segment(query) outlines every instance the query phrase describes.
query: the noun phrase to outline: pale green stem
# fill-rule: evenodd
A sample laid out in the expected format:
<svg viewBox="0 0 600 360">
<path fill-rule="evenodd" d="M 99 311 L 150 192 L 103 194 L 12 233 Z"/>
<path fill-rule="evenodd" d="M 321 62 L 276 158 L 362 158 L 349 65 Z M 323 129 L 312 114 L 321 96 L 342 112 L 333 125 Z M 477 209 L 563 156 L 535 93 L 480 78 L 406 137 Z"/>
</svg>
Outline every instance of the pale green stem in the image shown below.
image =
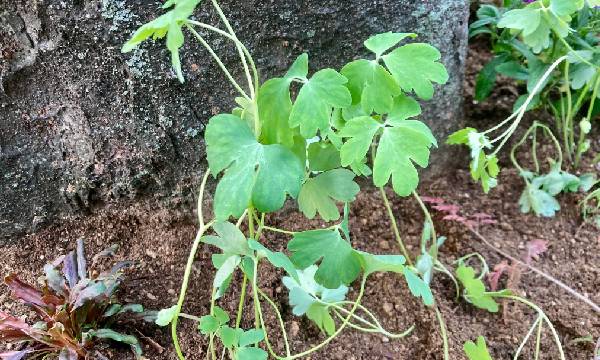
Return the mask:
<svg viewBox="0 0 600 360">
<path fill-rule="evenodd" d="M 210 173 L 210 169 L 207 169 L 204 176 L 200 187 L 198 203 L 198 209 L 199 219 L 201 219 L 201 225 L 198 231 L 188 258 L 185 270 L 178 301 L 171 325 L 171 334 L 177 356 L 181 360 L 185 360 L 178 341 L 177 332 L 177 322 L 185 299 L 185 295 L 187 290 L 195 256 L 203 235 L 212 225 L 213 221 L 212 221 L 205 225 L 202 217 L 202 204 L 204 191 L 207 180 Z"/>
<path fill-rule="evenodd" d="M 265 293 L 259 288 L 258 290 L 260 295 L 264 297 L 266 300 L 271 306 L 275 312 L 281 329 L 284 340 L 284 344 L 286 352 L 286 356 L 288 357 L 291 355 L 289 343 L 286 329 L 280 312 L 273 300 Z M 266 333 L 266 329 L 263 323 L 263 328 L 265 328 Z M 261 319 L 262 319 L 262 315 L 261 314 Z M 262 324 L 262 320 L 261 321 Z"/>
<path fill-rule="evenodd" d="M 531 336 L 538 325 L 543 323 L 541 314 L 538 314 L 538 316 L 528 331 L 528 332 L 522 341 L 517 349 L 513 358 L 513 360 L 517 360 L 523 349 Z"/>
<path fill-rule="evenodd" d="M 246 292 L 247 284 L 247 276 L 244 272 L 243 278 L 243 282 L 242 283 L 240 299 L 238 305 L 236 320 L 235 324 L 235 328 L 238 329 L 240 325 L 242 318 L 244 304 Z"/>
<path fill-rule="evenodd" d="M 392 229 L 399 247 L 402 253 L 410 266 L 414 265 L 401 237 L 397 223 L 392 209 L 384 188 L 380 187 L 379 189 L 384 202 L 387 213 L 390 220 Z"/>
<path fill-rule="evenodd" d="M 443 346 L 444 360 L 448 360 L 450 359 L 449 354 L 449 346 L 447 332 L 445 322 L 441 313 L 437 305 L 434 305 L 434 307 L 436 315 L 440 328 L 443 341 Z"/>
<path fill-rule="evenodd" d="M 267 230 L 274 232 L 286 234 L 291 235 L 293 235 L 297 232 L 291 231 L 290 231 L 279 229 L 274 227 L 266 226 L 266 225 L 262 227 L 264 228 L 262 229 Z"/>
<path fill-rule="evenodd" d="M 426 206 L 416 191 L 415 189 L 412 193 L 414 197 L 417 201 L 423 212 L 427 221 L 429 222 L 431 226 L 432 246 L 433 251 L 431 255 L 435 261 L 437 261 L 438 255 L 437 235 L 435 229 L 435 225 L 433 221 L 430 213 Z"/>
<path fill-rule="evenodd" d="M 189 30 L 206 49 L 217 63 L 228 79 L 237 91 L 245 98 L 250 101 L 252 100 L 235 80 L 218 55 L 217 55 L 212 48 L 196 30 L 190 25 L 186 25 Z"/>
<path fill-rule="evenodd" d="M 217 0 L 212 0 L 212 4 L 231 35 L 234 38 L 237 49 L 243 65 L 244 70 L 246 74 L 247 79 L 250 90 L 251 98 L 255 100 L 255 89 L 257 89 L 258 84 L 255 85 L 256 87 L 253 86 L 252 79 L 246 60 L 245 55 L 244 57 L 243 47 L 238 44 L 241 44 L 227 18 L 218 4 Z"/>
</svg>

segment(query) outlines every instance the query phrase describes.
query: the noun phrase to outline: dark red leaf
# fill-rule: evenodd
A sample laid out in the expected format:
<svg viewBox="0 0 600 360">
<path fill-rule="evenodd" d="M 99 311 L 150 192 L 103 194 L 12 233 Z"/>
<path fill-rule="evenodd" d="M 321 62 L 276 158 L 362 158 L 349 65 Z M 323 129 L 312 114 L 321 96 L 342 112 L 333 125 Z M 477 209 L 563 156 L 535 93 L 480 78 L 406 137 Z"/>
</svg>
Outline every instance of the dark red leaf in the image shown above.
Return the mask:
<svg viewBox="0 0 600 360">
<path fill-rule="evenodd" d="M 433 209 L 451 214 L 451 215 L 455 215 L 459 212 L 460 208 L 459 206 L 451 204 L 440 204 L 442 205 L 437 205 L 433 206 Z"/>
<path fill-rule="evenodd" d="M 436 197 L 434 197 L 422 196 L 421 198 L 423 202 L 433 204 L 442 204 L 445 202 L 444 199 Z"/>
<path fill-rule="evenodd" d="M 14 297 L 21 300 L 29 305 L 33 305 L 38 306 L 44 308 L 46 305 L 42 299 L 43 295 L 40 291 L 36 289 L 24 282 L 18 279 L 14 273 L 5 277 L 4 281 L 11 291 L 13 296 Z"/>
<path fill-rule="evenodd" d="M 529 264 L 534 260 L 538 260 L 539 256 L 548 250 L 548 241 L 543 240 L 539 239 L 535 239 L 527 243 L 526 247 L 527 251 L 524 259 L 527 264 Z"/>
<path fill-rule="evenodd" d="M 488 274 L 488 281 L 490 285 L 490 289 L 493 291 L 497 291 L 498 289 L 498 284 L 500 279 L 504 272 L 509 271 L 510 267 L 507 261 L 503 260 L 502 262 L 494 266 L 494 267 L 493 271 Z"/>
</svg>

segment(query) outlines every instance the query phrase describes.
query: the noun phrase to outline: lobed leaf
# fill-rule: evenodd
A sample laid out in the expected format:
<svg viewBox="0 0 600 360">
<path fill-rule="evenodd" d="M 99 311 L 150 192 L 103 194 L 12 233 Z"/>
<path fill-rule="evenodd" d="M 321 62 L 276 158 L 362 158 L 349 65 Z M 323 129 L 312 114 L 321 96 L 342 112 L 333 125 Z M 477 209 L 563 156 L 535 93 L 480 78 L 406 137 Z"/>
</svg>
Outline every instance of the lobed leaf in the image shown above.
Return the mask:
<svg viewBox="0 0 600 360">
<path fill-rule="evenodd" d="M 335 230 L 312 230 L 294 234 L 293 238 L 288 244 L 288 248 L 292 253 L 291 261 L 300 268 L 304 269 L 320 261 L 319 269 L 316 272 L 315 279 L 321 284 L 327 288 L 337 288 L 343 284 L 349 284 L 357 278 L 361 269 L 359 258 L 348 242 L 341 237 L 339 231 Z"/>
<path fill-rule="evenodd" d="M 324 172 L 312 178 L 307 179 L 302 187 L 298 197 L 298 201 L 299 207 L 306 217 L 310 219 L 314 218 L 317 212 L 318 212 L 323 220 L 330 221 L 339 219 L 340 214 L 335 201 L 348 202 L 354 201 L 356 195 L 360 190 L 359 186 L 353 180 L 355 175 L 352 171 L 344 169 L 337 169 Z"/>
<path fill-rule="evenodd" d="M 492 360 L 486 345 L 485 339 L 483 336 L 479 336 L 476 343 L 469 341 L 465 343 L 463 348 L 469 360 Z"/>
<path fill-rule="evenodd" d="M 314 137 L 318 130 L 324 131 L 328 131 L 330 117 L 333 107 L 343 108 L 351 105 L 352 99 L 349 91 L 345 84 L 347 83 L 347 79 L 336 71 L 332 69 L 324 69 L 315 73 L 309 80 L 304 83 L 299 92 L 290 114 L 289 125 L 293 128 L 300 126 L 300 134 L 307 139 Z"/>
<path fill-rule="evenodd" d="M 385 64 L 404 91 L 409 92 L 414 91 L 421 99 L 428 100 L 433 97 L 434 89 L 432 83 L 445 84 L 448 79 L 448 74 L 445 66 L 437 61 L 441 58 L 440 52 L 434 47 L 428 44 L 422 43 L 412 43 L 400 47 L 388 54 L 382 57 Z"/>
<path fill-rule="evenodd" d="M 225 169 L 223 178 L 219 181 L 215 194 L 214 208 L 216 219 L 225 220 L 231 216 L 239 217 L 250 204 L 254 205 L 260 212 L 269 212 L 277 210 L 282 207 L 287 194 L 295 198 L 298 194 L 304 175 L 304 166 L 296 156 L 288 149 L 281 145 L 263 145 L 256 141 L 250 129 L 239 117 L 226 114 L 222 114 L 211 118 L 206 130 L 207 156 L 211 172 L 216 175 Z"/>
</svg>

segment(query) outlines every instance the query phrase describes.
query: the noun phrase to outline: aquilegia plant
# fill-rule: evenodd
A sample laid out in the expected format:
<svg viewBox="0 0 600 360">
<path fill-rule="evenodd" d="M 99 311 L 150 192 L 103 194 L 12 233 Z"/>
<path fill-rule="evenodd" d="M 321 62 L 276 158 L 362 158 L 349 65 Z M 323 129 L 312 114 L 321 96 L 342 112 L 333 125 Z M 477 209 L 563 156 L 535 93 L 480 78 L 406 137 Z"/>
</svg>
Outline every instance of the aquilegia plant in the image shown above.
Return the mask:
<svg viewBox="0 0 600 360">
<path fill-rule="evenodd" d="M 211 118 L 206 128 L 205 139 L 209 169 L 202 180 L 198 204 L 199 229 L 189 256 L 177 304 L 159 312 L 156 322 L 163 327 L 170 324 L 176 353 L 180 359 L 184 359 L 177 337 L 177 325 L 180 317 L 198 321 L 200 332 L 208 337 L 207 356 L 213 359 L 227 355 L 233 359 L 294 359 L 309 355 L 326 345 L 347 327 L 392 338 L 407 336 L 412 327 L 398 335 L 383 329 L 378 319 L 361 302 L 368 276 L 377 272 L 394 272 L 404 277 L 412 294 L 434 308 L 445 336 L 445 327 L 429 286 L 434 270 L 453 276 L 438 260 L 438 249 L 444 239 L 436 236 L 430 216 L 416 191 L 419 181 L 417 167 L 428 166 L 430 151 L 437 143 L 429 128 L 416 118 L 422 111 L 415 97 L 425 100 L 433 98 L 434 83 L 443 84 L 449 77 L 437 49 L 425 43 L 410 42 L 417 34 L 388 32 L 372 36 L 363 43 L 372 55 L 348 63 L 338 71 L 329 67 L 309 74 L 308 54 L 299 55 L 284 75 L 261 82 L 254 60 L 247 49 L 239 40 L 216 0 L 211 1 L 226 30 L 190 18 L 200 0 L 168 0 L 163 7 L 169 11 L 141 27 L 123 47 L 125 53 L 149 38 L 166 39 L 174 70 L 180 81 L 184 81 L 179 51 L 185 42 L 184 30 L 207 49 L 238 93 L 236 109 Z M 402 255 L 375 255 L 354 248 L 348 224 L 349 208 L 359 191 L 355 176 L 372 176 L 373 182 L 380 190 Z M 293 315 L 308 317 L 329 337 L 306 351 L 292 353 L 282 316 L 276 304 L 261 288 L 259 265 L 262 261 L 284 271 L 283 284 L 288 290 Z M 181 313 L 196 252 L 202 242 L 221 250 L 211 256 L 216 272 L 213 280 L 210 313 L 200 317 Z M 416 197 L 427 218 L 420 254 L 413 263 L 403 244 L 384 188 L 390 183 L 396 195 Z M 301 212 L 309 219 L 319 216 L 330 223 L 330 227 L 297 232 L 271 227 L 265 220 L 265 215 L 280 210 L 289 197 L 295 199 Z M 239 55 L 246 85 L 237 81 L 199 30 L 213 32 L 232 42 Z M 285 354 L 279 355 L 272 346 L 272 336 L 265 327 L 263 302 L 273 310 L 279 322 Z M 206 181 L 211 174 L 218 179 L 213 202 L 214 219 L 205 222 L 202 205 Z M 216 304 L 231 286 L 241 286 L 238 310 L 234 317 Z M 288 255 L 269 249 L 260 241 L 265 230 L 291 238 L 287 244 Z M 240 328 L 248 285 L 252 288 L 255 329 Z M 359 278 L 361 283 L 355 300 L 347 300 L 348 287 Z M 239 285 L 234 280 L 239 270 L 243 279 Z M 444 336 L 444 357 L 448 358 L 447 340 Z M 247 220 L 247 233 L 241 232 L 240 225 Z M 343 204 L 343 217 L 338 208 Z"/>
<path fill-rule="evenodd" d="M 493 89 L 498 73 L 522 83 L 527 93 L 520 96 L 514 106 L 514 113 L 505 120 L 489 129 L 481 132 L 472 128 L 466 128 L 450 136 L 448 143 L 453 144 L 464 144 L 470 147 L 472 159 L 470 166 L 473 179 L 481 182 L 485 192 L 496 186 L 499 171 L 497 156 L 517 129 L 525 113 L 536 108 L 547 112 L 556 120 L 551 124 L 534 123 L 519 145 L 530 137 L 532 141 L 531 152 L 533 168 L 527 171 L 517 164 L 514 155 L 511 160 L 527 185 L 519 201 L 523 212 L 532 211 L 541 216 L 552 216 L 560 207 L 555 197 L 559 192 L 578 191 L 588 191 L 596 181 L 594 175 L 585 175 L 580 178 L 563 170 L 563 153 L 573 167 L 578 167 L 583 155 L 589 151 L 591 142 L 588 136 L 592 128 L 592 120 L 598 113 L 599 109 L 597 100 L 600 88 L 600 57 L 598 53 L 598 33 L 600 29 L 600 15 L 595 7 L 600 5 L 599 0 L 539 0 L 531 1 L 505 0 L 502 9 L 492 5 L 482 5 L 477 13 L 478 19 L 470 25 L 470 36 L 486 34 L 490 37 L 494 58 L 484 66 L 477 79 L 475 97 L 479 101 L 485 100 Z M 539 131 L 556 145 L 557 158 L 552 161 L 546 171 L 537 160 L 536 148 L 539 139 L 536 135 Z"/>
</svg>

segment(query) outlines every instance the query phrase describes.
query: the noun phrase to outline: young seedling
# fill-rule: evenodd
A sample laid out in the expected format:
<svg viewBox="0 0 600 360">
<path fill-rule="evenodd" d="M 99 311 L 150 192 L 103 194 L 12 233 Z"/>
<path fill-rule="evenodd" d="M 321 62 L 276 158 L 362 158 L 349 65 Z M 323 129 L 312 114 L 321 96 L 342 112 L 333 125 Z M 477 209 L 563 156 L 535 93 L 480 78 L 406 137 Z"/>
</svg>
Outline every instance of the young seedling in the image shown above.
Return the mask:
<svg viewBox="0 0 600 360">
<path fill-rule="evenodd" d="M 425 247 L 415 266 L 403 244 L 385 189 L 389 181 L 398 196 L 412 195 L 421 205 L 430 224 L 431 217 L 416 191 L 419 180 L 417 168 L 428 166 L 430 148 L 438 145 L 429 128 L 416 118 L 422 110 L 412 95 L 425 100 L 433 97 L 434 83 L 443 84 L 449 78 L 438 50 L 426 43 L 408 42 L 417 34 L 389 32 L 372 36 L 364 44 L 371 56 L 348 63 L 339 71 L 328 68 L 309 74 L 308 54 L 299 55 L 285 75 L 261 83 L 255 63 L 246 47 L 241 43 L 216 0 L 210 1 L 226 29 L 190 19 L 200 0 L 168 0 L 163 7 L 167 12 L 139 28 L 122 49 L 126 53 L 145 40 L 166 38 L 174 70 L 181 83 L 184 78 L 179 52 L 185 41 L 184 29 L 207 49 L 238 93 L 237 106 L 231 113 L 219 114 L 210 119 L 205 134 L 209 169 L 202 180 L 198 205 L 200 227 L 188 258 L 178 304 L 158 312 L 158 325 L 170 325 L 176 353 L 180 359 L 185 359 L 177 338 L 177 324 L 180 317 L 199 321 L 200 331 L 208 337 L 207 356 L 216 360 L 219 338 L 224 354 L 233 359 L 295 359 L 310 355 L 330 342 L 347 327 L 370 333 L 379 333 L 395 339 L 406 336 L 412 328 L 396 335 L 384 329 L 372 312 L 360 304 L 367 280 L 374 272 L 394 272 L 404 277 L 411 292 L 429 306 L 435 305 L 429 284 L 433 270 L 427 264 L 438 264 L 438 247 L 441 243 L 431 226 L 431 245 Z M 371 176 L 375 185 L 380 188 L 402 255 L 374 255 L 354 248 L 348 226 L 349 206 L 360 190 L 355 176 Z M 261 261 L 285 272 L 284 282 L 294 314 L 310 318 L 328 337 L 319 344 L 305 351 L 293 354 L 278 305 L 260 288 Z M 212 261 L 216 269 L 211 299 L 210 313 L 201 318 L 181 313 L 194 259 L 200 242 L 209 244 L 222 252 L 213 254 Z M 334 224 L 326 228 L 295 232 L 268 226 L 265 215 L 280 209 L 289 197 L 297 199 L 299 210 L 308 218 L 319 217 Z M 205 38 L 206 30 L 232 42 L 238 52 L 247 84 L 241 85 Z M 271 345 L 273 335 L 265 327 L 262 303 L 267 302 L 278 318 L 285 347 L 285 355 L 278 355 Z M 231 286 L 242 286 L 235 321 L 215 305 Z M 210 173 L 218 179 L 213 202 L 214 219 L 205 223 L 202 207 L 205 185 Z M 265 230 L 288 237 L 287 254 L 270 250 L 260 243 Z M 247 286 L 252 288 L 255 331 L 241 329 Z M 347 287 L 360 278 L 360 288 L 354 301 L 346 300 Z M 245 220 L 248 230 L 244 233 L 239 228 Z M 338 206 L 345 203 L 342 220 Z M 263 343 L 267 349 L 252 346 Z M 444 354 L 448 358 L 446 340 Z M 239 271 L 242 284 L 237 283 Z"/>
<path fill-rule="evenodd" d="M 560 205 L 555 196 L 564 192 L 588 192 L 596 182 L 596 176 L 593 174 L 585 174 L 579 177 L 562 170 L 563 156 L 561 147 L 557 139 L 548 127 L 538 122 L 534 122 L 518 143 L 512 148 L 510 157 L 513 164 L 519 171 L 520 175 L 524 180 L 526 184 L 525 189 L 520 197 L 519 204 L 523 213 L 528 213 L 532 210 L 537 216 L 553 217 L 556 211 L 560 210 Z M 553 141 L 557 155 L 557 159 L 548 159 L 550 166 L 550 170 L 545 174 L 540 174 L 541 168 L 538 159 L 537 149 L 538 147 L 538 129 Z M 516 151 L 525 144 L 530 137 L 531 139 L 531 154 L 534 164 L 534 169 L 530 170 L 523 168 L 519 163 L 516 156 Z"/>
<path fill-rule="evenodd" d="M 553 325 L 541 308 L 533 303 L 521 297 L 514 295 L 510 290 L 494 291 L 486 291 L 483 279 L 488 275 L 489 269 L 487 264 L 482 256 L 475 253 L 461 258 L 456 261 L 458 265 L 455 273 L 463 288 L 463 298 L 468 302 L 479 308 L 494 313 L 499 310 L 499 305 L 495 299 L 508 299 L 526 305 L 536 312 L 537 316 L 530 329 L 517 349 L 514 356 L 514 360 L 517 360 L 527 342 L 531 336 L 534 330 L 537 330 L 535 349 L 535 359 L 539 359 L 542 330 L 545 323 L 550 330 L 561 360 L 566 360 L 560 339 Z M 476 344 L 470 342 L 466 343 L 464 349 L 470 359 L 491 359 L 486 347 L 484 337 L 480 337 Z M 478 277 L 474 268 L 467 265 L 467 261 L 474 257 L 478 258 L 481 263 L 481 270 Z"/>
<path fill-rule="evenodd" d="M 498 8 L 492 5 L 483 5 L 478 11 L 478 19 L 470 26 L 471 36 L 489 34 L 495 56 L 483 69 L 477 79 L 475 98 L 481 102 L 491 94 L 498 73 L 526 84 L 527 93 L 519 97 L 514 106 L 513 114 L 503 121 L 489 129 L 482 132 L 472 128 L 462 129 L 449 137 L 448 144 L 463 144 L 470 147 L 472 160 L 470 166 L 472 178 L 481 183 L 485 192 L 496 186 L 499 170 L 497 156 L 517 129 L 525 113 L 534 109 L 542 109 L 547 111 L 555 118 L 554 129 L 546 127 L 546 131 L 555 137 L 552 133 L 560 134 L 563 143 L 562 150 L 575 167 L 579 165 L 582 155 L 590 149 L 590 141 L 587 137 L 591 130 L 592 120 L 597 114 L 596 101 L 600 87 L 600 59 L 594 50 L 598 43 L 597 0 L 551 0 L 517 1 L 505 1 L 505 8 Z M 528 186 L 521 207 L 528 212 L 530 208 L 540 215 L 552 216 L 557 209 L 557 203 L 549 198 L 556 194 L 541 194 L 538 188 Z M 544 202 L 543 209 L 532 203 Z M 533 179 L 526 179 L 529 185 Z"/>
<path fill-rule="evenodd" d="M 22 281 L 14 274 L 7 275 L 4 281 L 13 297 L 33 309 L 40 318 L 33 324 L 0 311 L 0 341 L 15 342 L 26 344 L 19 350 L 0 353 L 0 358 L 12 360 L 55 357 L 67 360 L 74 360 L 88 358 L 95 342 L 109 340 L 120 342 L 130 346 L 138 359 L 142 357 L 142 349 L 136 337 L 115 331 L 113 327 L 118 321 L 122 321 L 125 314 L 132 313 L 140 314 L 144 311 L 142 306 L 138 304 L 123 305 L 117 302 L 115 294 L 123 279 L 122 269 L 128 265 L 127 261 L 118 263 L 109 271 L 92 276 L 87 269 L 83 240 L 77 241 L 77 250 L 60 257 L 44 266 L 43 287 L 38 289 Z M 105 256 L 114 251 L 109 249 L 95 256 Z"/>
</svg>

